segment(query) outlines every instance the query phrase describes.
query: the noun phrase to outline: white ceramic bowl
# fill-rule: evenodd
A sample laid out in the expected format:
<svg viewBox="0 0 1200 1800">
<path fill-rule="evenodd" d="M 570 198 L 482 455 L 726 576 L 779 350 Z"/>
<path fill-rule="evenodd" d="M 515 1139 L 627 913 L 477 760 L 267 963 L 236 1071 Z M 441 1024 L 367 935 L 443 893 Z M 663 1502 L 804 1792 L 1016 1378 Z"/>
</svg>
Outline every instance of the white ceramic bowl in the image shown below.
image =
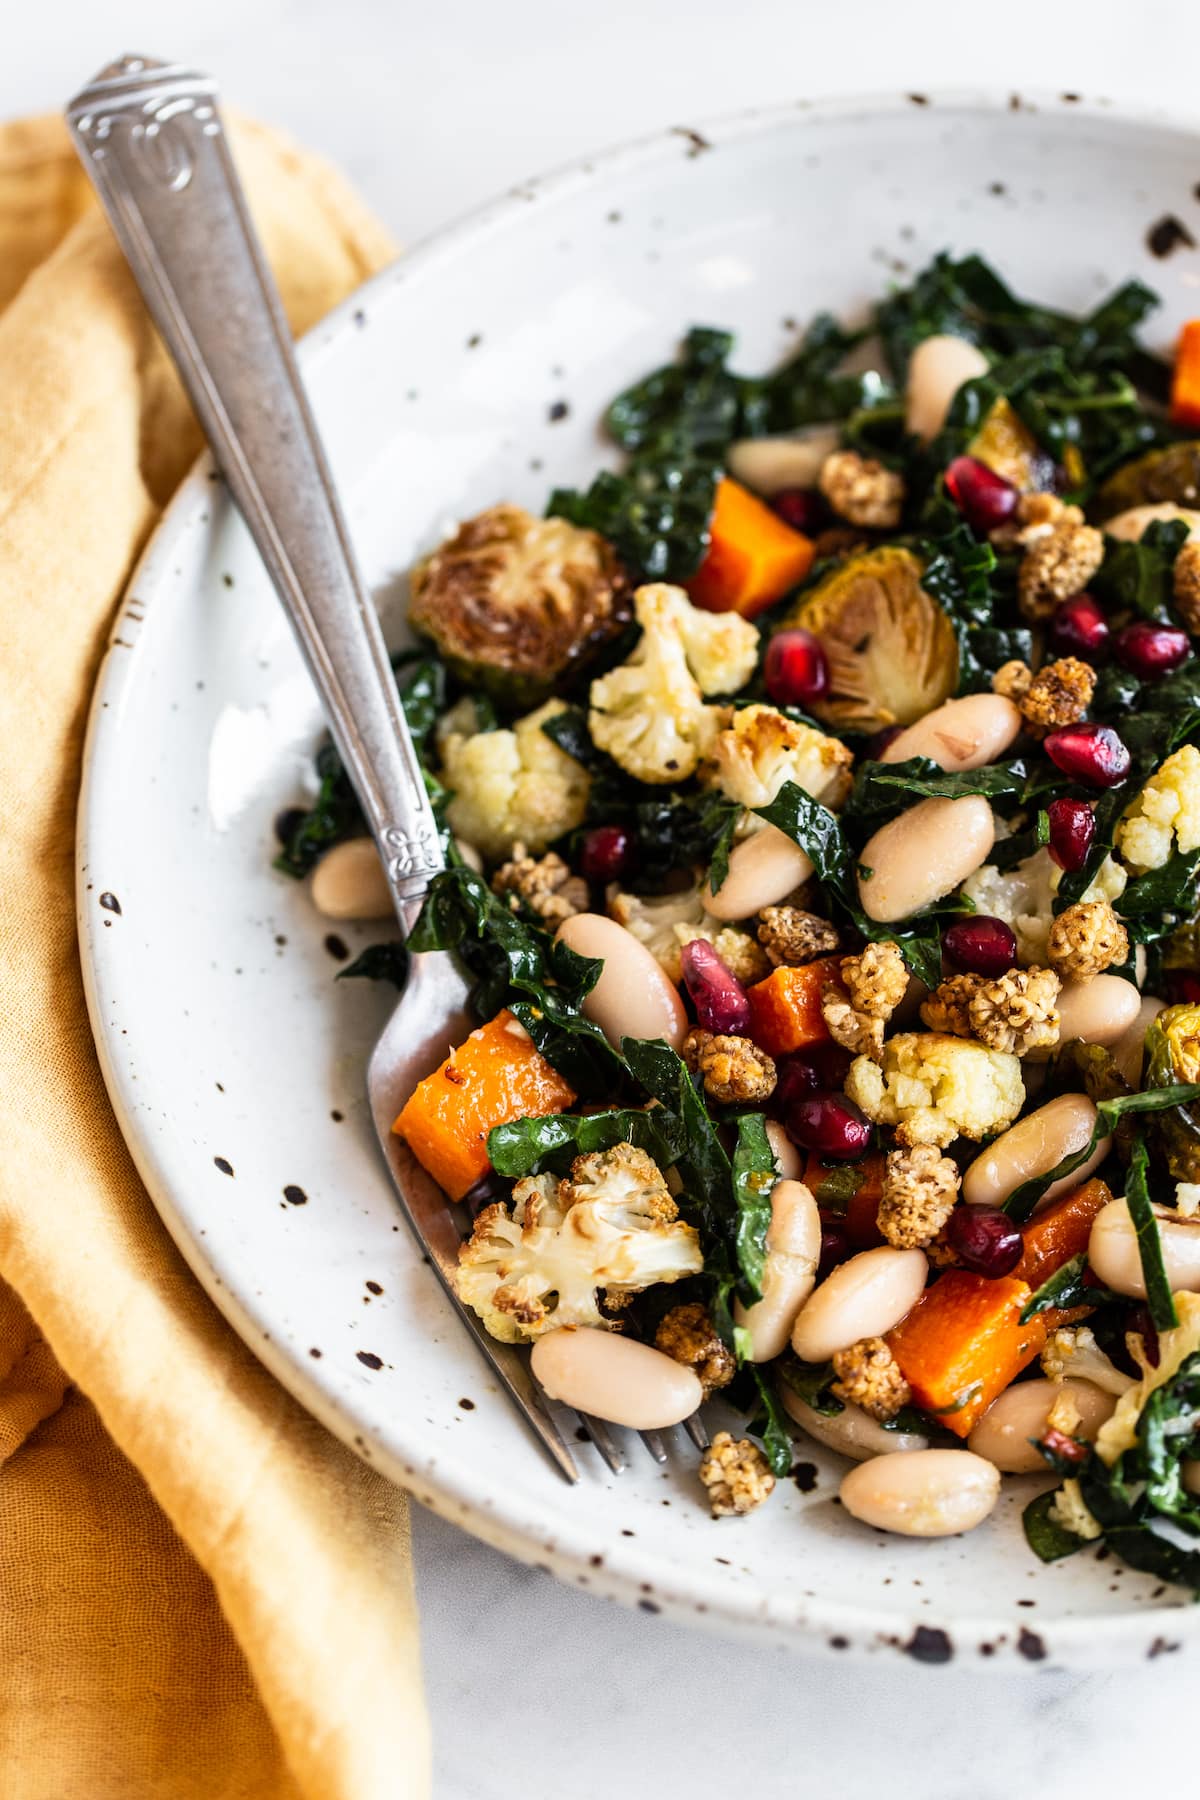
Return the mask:
<svg viewBox="0 0 1200 1800">
<path fill-rule="evenodd" d="M 362 983 L 335 983 L 327 929 L 300 887 L 271 871 L 273 816 L 298 795 L 321 724 L 312 689 L 244 531 L 205 462 L 178 496 L 130 588 L 96 696 L 80 826 L 80 920 L 92 1016 L 113 1101 L 153 1197 L 196 1273 L 248 1343 L 309 1408 L 423 1501 L 484 1538 L 595 1592 L 685 1618 L 818 1647 L 1013 1666 L 1100 1664 L 1154 1653 L 1200 1635 L 1200 1613 L 1184 1596 L 1089 1554 L 1043 1569 L 1023 1545 L 1018 1514 L 1035 1486 L 1014 1480 L 993 1520 L 969 1537 L 917 1544 L 855 1525 L 834 1503 L 839 1460 L 801 1443 L 802 1476 L 746 1521 L 709 1520 L 686 1443 L 668 1474 L 639 1453 L 618 1482 L 581 1449 L 582 1483 L 569 1492 L 494 1391 L 404 1228 L 367 1124 L 362 1069 L 391 997 Z M 403 260 L 312 334 L 303 360 L 362 557 L 393 628 L 401 615 L 405 567 L 457 518 L 505 496 L 540 510 L 551 482 L 587 480 L 605 454 L 596 426 L 604 403 L 626 382 L 664 360 L 693 321 L 736 328 L 739 366 L 760 369 L 783 356 L 815 309 L 853 313 L 942 248 L 984 250 L 1021 291 L 1080 310 L 1131 273 L 1145 276 L 1166 300 L 1150 334 L 1162 348 L 1200 301 L 1200 261 L 1186 247 L 1159 262 L 1147 250 L 1147 230 L 1169 212 L 1200 228 L 1194 194 L 1200 146 L 1186 129 L 1078 101 L 910 97 L 794 107 L 693 132 L 673 132 L 524 188 Z M 378 933 L 340 929 L 351 949 Z"/>
</svg>

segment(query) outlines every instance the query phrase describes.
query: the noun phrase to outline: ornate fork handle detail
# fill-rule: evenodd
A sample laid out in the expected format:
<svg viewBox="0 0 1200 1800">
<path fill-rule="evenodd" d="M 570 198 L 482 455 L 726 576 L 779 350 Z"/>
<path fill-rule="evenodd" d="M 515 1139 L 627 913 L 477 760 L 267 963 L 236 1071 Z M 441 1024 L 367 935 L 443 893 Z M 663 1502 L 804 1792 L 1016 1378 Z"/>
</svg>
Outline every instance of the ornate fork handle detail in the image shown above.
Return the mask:
<svg viewBox="0 0 1200 1800">
<path fill-rule="evenodd" d="M 381 851 L 401 926 L 409 930 L 432 875 L 444 866 L 439 837 L 371 598 L 357 566 L 327 463 L 295 363 L 287 325 L 232 163 L 211 78 L 147 59 L 127 58 L 103 71 L 67 108 L 74 139 L 153 317 L 177 365 L 228 484 L 292 622 L 320 694 L 338 747 Z"/>
</svg>

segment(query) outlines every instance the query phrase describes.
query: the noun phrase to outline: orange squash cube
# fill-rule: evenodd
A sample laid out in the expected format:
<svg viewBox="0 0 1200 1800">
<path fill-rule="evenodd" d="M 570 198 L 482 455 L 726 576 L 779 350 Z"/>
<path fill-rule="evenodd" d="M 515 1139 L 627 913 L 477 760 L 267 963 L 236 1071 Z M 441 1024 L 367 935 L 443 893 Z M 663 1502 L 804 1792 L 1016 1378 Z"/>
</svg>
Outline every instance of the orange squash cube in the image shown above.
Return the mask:
<svg viewBox="0 0 1200 1800">
<path fill-rule="evenodd" d="M 819 959 L 800 967 L 780 966 L 768 977 L 751 987 L 747 994 L 751 1009 L 750 1034 L 756 1043 L 773 1057 L 787 1054 L 830 1041 L 830 1035 L 821 1012 L 822 989 L 829 981 L 840 981 L 840 956 Z"/>
<path fill-rule="evenodd" d="M 965 1438 L 996 1397 L 1042 1351 L 1048 1332 L 1042 1314 L 1021 1325 L 1020 1314 L 1032 1295 L 1028 1283 L 1012 1276 L 991 1279 L 963 1270 L 949 1270 L 936 1281 L 901 1322 L 885 1338 L 912 1391 L 916 1405 L 936 1416 L 955 1435 Z"/>
<path fill-rule="evenodd" d="M 814 541 L 784 523 L 768 506 L 728 476 L 718 483 L 710 529 L 710 544 L 702 564 L 686 586 L 690 597 L 698 607 L 716 612 L 735 611 L 748 618 L 781 599 L 807 575 L 815 557 Z"/>
</svg>

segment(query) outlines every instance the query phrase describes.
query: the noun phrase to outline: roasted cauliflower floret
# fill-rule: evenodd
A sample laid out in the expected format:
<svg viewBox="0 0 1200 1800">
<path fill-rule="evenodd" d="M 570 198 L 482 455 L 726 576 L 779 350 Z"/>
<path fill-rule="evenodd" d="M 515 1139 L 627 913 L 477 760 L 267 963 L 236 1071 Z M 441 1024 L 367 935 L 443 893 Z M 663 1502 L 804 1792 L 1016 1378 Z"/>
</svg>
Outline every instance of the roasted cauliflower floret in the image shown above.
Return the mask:
<svg viewBox="0 0 1200 1800">
<path fill-rule="evenodd" d="M 1119 1397 L 1134 1385 L 1134 1378 L 1121 1371 L 1101 1349 L 1091 1328 L 1086 1326 L 1058 1328 L 1050 1333 L 1041 1355 L 1041 1365 L 1044 1375 L 1057 1382 L 1077 1378 L 1085 1379 L 1106 1391 Z"/>
<path fill-rule="evenodd" d="M 1182 546 L 1175 561 L 1173 573 L 1173 596 L 1175 608 L 1187 630 L 1194 636 L 1200 635 L 1200 539 L 1191 538 Z"/>
<path fill-rule="evenodd" d="M 838 930 L 829 920 L 795 906 L 785 904 L 764 908 L 758 916 L 757 935 L 772 966 L 799 966 L 836 951 L 840 942 Z"/>
<path fill-rule="evenodd" d="M 514 1187 L 511 1209 L 499 1202 L 482 1209 L 459 1258 L 455 1284 L 461 1300 L 479 1315 L 490 1335 L 507 1342 L 528 1341 L 557 1326 L 616 1327 L 599 1309 L 598 1290 L 619 1300 L 656 1283 L 674 1281 L 699 1272 L 704 1262 L 696 1231 L 680 1219 L 661 1172 L 648 1154 L 624 1142 L 611 1149 L 576 1158 L 569 1176 L 560 1181 L 549 1175 L 526 1178 Z"/>
<path fill-rule="evenodd" d="M 516 911 L 522 905 L 535 914 L 548 926 L 555 925 L 589 907 L 588 883 L 581 877 L 572 875 L 568 864 L 553 851 L 537 859 L 529 855 L 524 844 L 517 842 L 513 846 L 513 857 L 495 872 L 492 879 L 493 892 L 508 897 L 510 906 Z"/>
<path fill-rule="evenodd" d="M 1028 729 L 1033 735 L 1041 737 L 1083 718 L 1091 704 L 1097 676 L 1090 665 L 1074 657 L 1065 657 L 1046 664 L 1031 678 L 1029 686 L 1016 702 Z"/>
<path fill-rule="evenodd" d="M 713 1517 L 732 1516 L 750 1512 L 768 1498 L 776 1483 L 762 1451 L 749 1438 L 735 1440 L 728 1431 L 719 1431 L 714 1437 L 699 1464 L 699 1477 L 706 1490 Z"/>
<path fill-rule="evenodd" d="M 747 808 L 764 807 L 774 800 L 785 783 L 791 781 L 831 809 L 841 806 L 851 787 L 852 753 L 838 740 L 760 703 L 737 709 L 714 738 L 700 772 L 701 779 Z"/>
<path fill-rule="evenodd" d="M 643 634 L 628 660 L 591 683 L 589 702 L 589 726 L 594 742 L 632 776 L 647 783 L 680 782 L 693 774 L 702 755 L 707 752 L 724 717 L 721 709 L 704 704 L 705 681 L 727 692 L 745 683 L 757 657 L 757 630 L 745 620 L 736 621 L 750 636 L 745 639 L 729 629 L 730 615 L 701 614 L 681 590 L 661 583 L 640 587 L 634 597 L 634 610 Z M 712 636 L 712 623 L 727 628 L 723 637 Z"/>
<path fill-rule="evenodd" d="M 518 506 L 502 503 L 463 523 L 452 537 L 416 566 L 410 578 L 410 621 L 415 630 L 433 639 L 445 661 L 461 678 L 511 703 L 533 705 L 625 624 L 629 615 L 627 577 L 611 545 L 596 533 L 558 518 L 537 519 Z"/>
<path fill-rule="evenodd" d="M 993 692 L 1010 700 L 1019 707 L 1022 700 L 1028 693 L 1033 683 L 1033 672 L 1023 660 L 1015 659 L 1002 664 L 992 675 L 991 684 Z"/>
<path fill-rule="evenodd" d="M 1054 918 L 1053 902 L 1064 872 L 1056 866 L 1044 847 L 1006 871 L 986 863 L 965 881 L 962 891 L 979 913 L 1001 918 L 1012 927 L 1017 938 L 1018 956 L 1022 963 L 1045 965 L 1048 959 L 1048 941 Z M 1114 903 L 1124 891 L 1128 879 L 1124 870 L 1111 855 L 1105 857 L 1092 882 L 1080 897 L 1082 901 L 1107 900 Z"/>
<path fill-rule="evenodd" d="M 678 984 L 682 978 L 681 950 L 687 944 L 701 938 L 711 943 L 731 973 L 742 983 L 754 983 L 770 973 L 769 956 L 748 933 L 719 921 L 705 910 L 702 897 L 705 888 L 699 879 L 693 886 L 681 892 L 652 897 L 638 896 L 611 887 L 606 898 L 609 914 L 648 947 L 672 982 Z"/>
<path fill-rule="evenodd" d="M 674 1360 L 693 1370 L 701 1382 L 704 1400 L 731 1382 L 736 1371 L 736 1361 L 732 1353 L 719 1336 L 707 1307 L 701 1302 L 690 1302 L 671 1309 L 660 1322 L 655 1335 L 655 1346 Z"/>
<path fill-rule="evenodd" d="M 1111 966 L 1125 963 L 1129 955 L 1130 945 L 1126 927 L 1106 900 L 1074 903 L 1056 917 L 1047 942 L 1050 965 L 1061 979 L 1086 983 Z"/>
<path fill-rule="evenodd" d="M 554 699 L 518 721 L 512 729 L 491 731 L 465 736 L 453 731 L 444 737 L 442 776 L 453 795 L 446 813 L 452 830 L 494 862 L 507 857 L 518 840 L 531 852 L 540 852 L 552 841 L 582 823 L 587 807 L 589 776 L 582 766 L 558 747 L 541 728 L 544 722 L 564 710 L 563 703 Z"/>
<path fill-rule="evenodd" d="M 1170 755 L 1152 776 L 1118 824 L 1115 836 L 1117 852 L 1136 876 L 1163 866 L 1174 853 L 1188 853 L 1200 847 L 1200 748 L 1188 743 Z"/>
<path fill-rule="evenodd" d="M 1014 1054 L 988 1048 L 971 1040 L 935 1032 L 898 1034 L 885 1044 L 882 1066 L 861 1055 L 852 1064 L 845 1082 L 845 1092 L 873 1122 L 896 1127 L 896 1141 L 903 1145 L 930 1144 L 946 1147 L 960 1134 L 977 1141 L 1005 1128 L 1017 1118 L 1026 1097 L 1019 1060 Z"/>
<path fill-rule="evenodd" d="M 900 523 L 905 493 L 903 477 L 873 459 L 869 459 L 852 450 L 839 450 L 826 457 L 820 471 L 817 484 L 833 511 L 853 525 L 868 528 L 892 529 Z"/>
<path fill-rule="evenodd" d="M 911 1389 L 883 1337 L 873 1336 L 861 1340 L 833 1354 L 832 1362 L 835 1378 L 830 1385 L 834 1395 L 848 1404 L 854 1405 L 881 1423 L 890 1420 L 912 1400 Z"/>
<path fill-rule="evenodd" d="M 731 1034 L 715 1034 L 694 1026 L 685 1038 L 682 1053 L 688 1068 L 702 1076 L 705 1091 L 711 1099 L 729 1104 L 739 1104 L 765 1100 L 773 1093 L 777 1078 L 775 1061 L 749 1038 Z"/>
<path fill-rule="evenodd" d="M 1059 1040 L 1058 998 L 1061 985 L 1059 976 L 1051 970 L 1033 966 L 1023 969 L 1013 969 L 996 978 L 960 973 L 945 979 L 921 1006 L 921 1018 L 933 1031 L 973 1037 L 992 1049 L 1023 1056 L 1053 1047 Z"/>
<path fill-rule="evenodd" d="M 861 953 L 841 959 L 841 984 L 827 981 L 822 990 L 822 1014 L 833 1041 L 857 1054 L 866 1054 L 878 1061 L 882 1050 L 884 1026 L 907 991 L 909 975 L 898 945 L 890 939 L 868 944 Z"/>
<path fill-rule="evenodd" d="M 957 1202 L 961 1178 L 956 1164 L 931 1144 L 917 1144 L 910 1147 L 891 1150 L 887 1155 L 877 1218 L 877 1228 L 888 1243 L 897 1248 L 927 1248 L 942 1231 Z"/>
</svg>

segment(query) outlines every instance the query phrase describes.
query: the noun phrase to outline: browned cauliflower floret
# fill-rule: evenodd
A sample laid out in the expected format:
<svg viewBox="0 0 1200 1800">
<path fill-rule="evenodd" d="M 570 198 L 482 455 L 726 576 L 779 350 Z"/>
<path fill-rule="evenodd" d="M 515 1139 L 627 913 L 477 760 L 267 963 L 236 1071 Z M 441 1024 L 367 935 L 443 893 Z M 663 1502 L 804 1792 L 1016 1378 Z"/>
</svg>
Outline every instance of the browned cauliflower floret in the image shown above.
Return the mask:
<svg viewBox="0 0 1200 1800">
<path fill-rule="evenodd" d="M 414 568 L 411 578 L 410 621 L 416 630 L 433 639 L 449 666 L 466 681 L 516 705 L 531 707 L 602 643 L 622 629 L 629 617 L 628 580 L 612 546 L 598 534 L 558 518 L 538 519 L 516 505 L 500 504 L 463 523 L 455 534 Z"/>
<path fill-rule="evenodd" d="M 882 1423 L 894 1417 L 912 1398 L 911 1390 L 883 1337 L 873 1336 L 864 1338 L 833 1355 L 832 1362 L 836 1379 L 830 1384 L 834 1394 L 848 1404 L 854 1405 Z"/>
<path fill-rule="evenodd" d="M 624 892 L 614 885 L 609 887 L 606 898 L 609 915 L 645 944 L 673 983 L 678 984 L 682 978 L 682 951 L 685 945 L 702 938 L 711 943 L 731 973 L 743 984 L 753 984 L 770 973 L 770 962 L 765 952 L 748 932 L 727 925 L 707 912 L 702 899 L 708 880 L 699 876 L 688 889 L 659 896 L 642 896 Z"/>
<path fill-rule="evenodd" d="M 882 1066 L 861 1055 L 852 1064 L 845 1081 L 845 1092 L 872 1121 L 895 1127 L 897 1143 L 949 1145 L 959 1134 L 977 1141 L 1001 1131 L 1014 1122 L 1024 1105 L 1026 1094 L 1018 1058 L 1006 1052 L 991 1049 L 969 1039 L 940 1032 L 904 1032 L 886 1042 Z"/>
<path fill-rule="evenodd" d="M 693 1370 L 701 1382 L 704 1400 L 709 1399 L 713 1392 L 728 1385 L 736 1372 L 736 1358 L 718 1335 L 707 1307 L 698 1301 L 673 1307 L 662 1319 L 655 1334 L 655 1346 L 674 1360 Z"/>
<path fill-rule="evenodd" d="M 974 1037 L 991 1049 L 1024 1056 L 1036 1050 L 1053 1048 L 1059 1037 L 1058 997 L 1061 984 L 1058 975 L 1052 970 L 1032 966 L 1026 969 L 1013 969 L 997 979 L 967 974 L 953 976 L 942 982 L 922 1005 L 921 1018 L 934 1031 Z"/>
<path fill-rule="evenodd" d="M 822 1014 L 833 1041 L 856 1054 L 866 1054 L 879 1061 L 882 1051 L 884 1025 L 908 989 L 908 972 L 897 944 L 889 940 L 868 944 L 861 953 L 841 959 L 841 986 L 834 982 L 825 983 L 822 995 Z"/>
<path fill-rule="evenodd" d="M 1061 507 L 1060 513 L 1052 520 L 1037 523 L 1021 531 L 1018 538 L 1025 548 L 1018 574 L 1018 596 L 1021 613 L 1034 622 L 1047 620 L 1061 602 L 1082 591 L 1100 568 L 1105 555 L 1103 532 L 1082 522 L 1082 514 L 1077 507 Z"/>
<path fill-rule="evenodd" d="M 1051 929 L 1048 944 L 1049 961 L 1060 979 L 1087 982 L 1111 966 L 1125 963 L 1129 955 L 1129 940 L 1126 928 L 1107 900 L 1074 903 L 1057 916 Z"/>
<path fill-rule="evenodd" d="M 683 1046 L 683 1056 L 690 1070 L 701 1073 L 705 1091 L 712 1099 L 730 1104 L 764 1100 L 773 1093 L 776 1083 L 776 1068 L 773 1060 L 749 1038 L 726 1034 L 714 1034 L 695 1026 L 688 1034 Z"/>
<path fill-rule="evenodd" d="M 750 1512 L 768 1498 L 775 1485 L 775 1480 L 760 1449 L 750 1439 L 735 1440 L 728 1431 L 719 1431 L 698 1465 L 700 1479 L 707 1491 L 712 1517 L 741 1515 Z"/>
<path fill-rule="evenodd" d="M 1083 718 L 1091 702 L 1097 677 L 1091 666 L 1077 658 L 1067 657 L 1051 662 L 1040 669 L 1017 704 L 1029 730 L 1040 737 Z"/>
<path fill-rule="evenodd" d="M 515 912 L 522 904 L 550 926 L 589 908 L 588 884 L 580 877 L 572 875 L 568 865 L 555 853 L 549 852 L 537 859 L 528 854 L 524 845 L 518 842 L 513 845 L 513 858 L 498 869 L 492 879 L 493 892 L 508 897 L 510 905 Z"/>
<path fill-rule="evenodd" d="M 1017 658 L 1005 663 L 993 674 L 991 684 L 993 691 L 1018 705 L 1029 691 L 1033 681 L 1033 672 L 1026 663 Z"/>
<path fill-rule="evenodd" d="M 852 450 L 838 450 L 826 458 L 819 473 L 819 487 L 834 512 L 854 526 L 891 530 L 900 523 L 905 491 L 903 478 L 874 459 L 869 459 Z"/>
<path fill-rule="evenodd" d="M 839 933 L 831 922 L 815 914 L 791 905 L 765 907 L 759 915 L 757 935 L 773 966 L 799 966 L 835 951 L 839 948 Z"/>
<path fill-rule="evenodd" d="M 877 1216 L 877 1227 L 887 1242 L 897 1248 L 924 1248 L 932 1244 L 944 1227 L 956 1203 L 960 1182 L 957 1165 L 932 1145 L 921 1144 L 888 1152 Z"/>
<path fill-rule="evenodd" d="M 1176 558 L 1173 574 L 1173 595 L 1175 607 L 1188 631 L 1194 635 L 1200 635 L 1200 539 L 1193 538 L 1185 542 Z"/>
</svg>

